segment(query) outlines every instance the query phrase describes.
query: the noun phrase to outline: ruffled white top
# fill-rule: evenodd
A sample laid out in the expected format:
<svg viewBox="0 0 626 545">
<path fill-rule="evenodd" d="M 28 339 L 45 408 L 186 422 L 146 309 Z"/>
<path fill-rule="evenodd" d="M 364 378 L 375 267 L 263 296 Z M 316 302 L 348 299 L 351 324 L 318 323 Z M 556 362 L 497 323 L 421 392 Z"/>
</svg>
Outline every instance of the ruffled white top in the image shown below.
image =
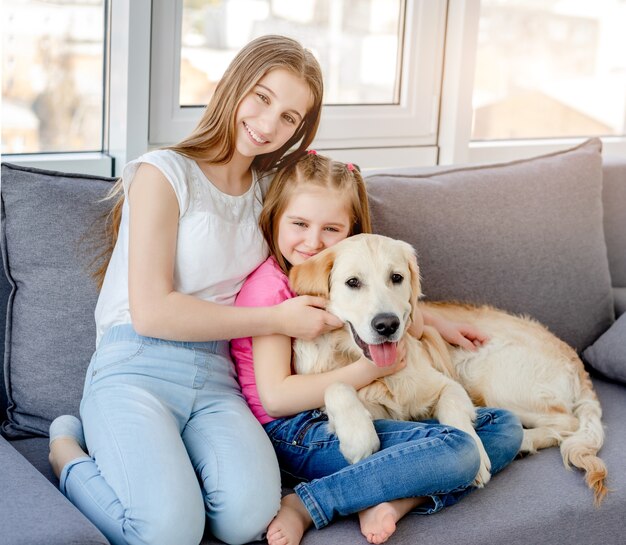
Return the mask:
<svg viewBox="0 0 626 545">
<path fill-rule="evenodd" d="M 232 304 L 246 277 L 268 257 L 268 249 L 258 226 L 258 220 L 264 196 L 271 180 L 267 177 L 260 179 L 254 170 L 252 185 L 244 195 L 234 196 L 223 193 L 206 177 L 195 161 L 170 150 L 157 150 L 143 155 L 125 166 L 122 176 L 125 196 L 118 238 L 105 277 L 95 311 L 98 344 L 103 334 L 112 326 L 131 323 L 128 292 L 128 256 L 129 222 L 128 190 L 141 163 L 149 163 L 158 168 L 173 187 L 180 209 L 174 273 L 174 289 L 180 293 L 192 295 L 204 300 L 227 305 Z"/>
</svg>

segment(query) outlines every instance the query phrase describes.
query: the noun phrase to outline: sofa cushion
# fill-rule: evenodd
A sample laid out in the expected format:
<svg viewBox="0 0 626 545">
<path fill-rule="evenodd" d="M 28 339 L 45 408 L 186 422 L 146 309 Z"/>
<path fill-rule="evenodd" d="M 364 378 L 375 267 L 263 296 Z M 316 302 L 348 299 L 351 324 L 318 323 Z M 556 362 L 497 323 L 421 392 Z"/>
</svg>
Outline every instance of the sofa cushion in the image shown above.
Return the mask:
<svg viewBox="0 0 626 545">
<path fill-rule="evenodd" d="M 604 229 L 608 253 L 609 265 L 613 286 L 626 289 L 626 229 L 623 218 L 626 212 L 626 164 L 622 156 L 606 156 L 603 162 L 603 195 L 604 217 Z"/>
<path fill-rule="evenodd" d="M 610 326 L 614 319 L 613 302 L 606 245 L 603 230 L 601 141 L 591 139 L 574 148 L 534 158 L 499 164 L 472 166 L 423 172 L 406 170 L 379 171 L 366 177 L 374 231 L 405 240 L 416 248 L 420 264 L 425 296 L 431 300 L 456 300 L 479 304 L 488 303 L 512 312 L 529 314 L 545 324 L 558 336 L 579 350 L 585 348 Z"/>
<path fill-rule="evenodd" d="M 111 186 L 111 178 L 67 174 L 2 164 L 2 245 L 5 270 L 12 288 L 7 307 L 4 370 L 8 402 L 7 417 L 1 429 L 6 436 L 47 435 L 51 419 L 63 413 L 78 414 L 85 372 L 95 345 L 95 326 L 93 313 L 97 297 L 97 288 L 88 271 L 95 252 L 91 239 L 91 226 L 106 213 L 112 203 L 102 200 Z"/>
<path fill-rule="evenodd" d="M 615 311 L 617 316 L 619 316 L 626 312 L 626 287 L 613 287 L 613 293 L 615 301 Z"/>
<path fill-rule="evenodd" d="M 583 358 L 588 364 L 608 378 L 626 383 L 626 314 L 622 314 L 618 320 L 598 339 L 589 347 L 583 353 Z"/>
<path fill-rule="evenodd" d="M 18 452 L 5 440 L 0 437 L 0 460 L 2 460 L 2 471 L 0 471 L 0 510 L 2 526 L 0 542 L 7 545 L 59 545 L 76 544 L 105 545 L 109 543 L 99 530 L 77 509 Z"/>
</svg>

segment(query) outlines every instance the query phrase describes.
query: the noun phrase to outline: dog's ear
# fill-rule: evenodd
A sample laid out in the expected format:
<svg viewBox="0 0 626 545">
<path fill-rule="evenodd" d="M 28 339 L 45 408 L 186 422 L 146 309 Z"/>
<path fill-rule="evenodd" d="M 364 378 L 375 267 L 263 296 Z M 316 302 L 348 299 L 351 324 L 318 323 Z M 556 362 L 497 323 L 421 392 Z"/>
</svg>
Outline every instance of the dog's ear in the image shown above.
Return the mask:
<svg viewBox="0 0 626 545">
<path fill-rule="evenodd" d="M 334 264 L 335 256 L 334 251 L 330 248 L 296 266 L 291 269 L 289 276 L 290 285 L 292 290 L 299 295 L 311 295 L 322 296 L 328 298 L 330 290 L 330 273 Z"/>
</svg>

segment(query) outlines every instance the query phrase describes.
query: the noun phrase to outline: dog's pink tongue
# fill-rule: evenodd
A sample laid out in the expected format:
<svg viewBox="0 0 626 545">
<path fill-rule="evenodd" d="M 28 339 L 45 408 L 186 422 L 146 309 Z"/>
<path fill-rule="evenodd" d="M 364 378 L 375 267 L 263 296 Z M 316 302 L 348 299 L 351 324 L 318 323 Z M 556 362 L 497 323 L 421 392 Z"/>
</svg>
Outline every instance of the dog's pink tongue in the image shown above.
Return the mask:
<svg viewBox="0 0 626 545">
<path fill-rule="evenodd" d="M 372 345 L 367 345 L 371 356 L 375 364 L 380 367 L 386 367 L 391 365 L 395 362 L 397 353 L 397 343 L 393 342 L 387 342 L 382 344 Z"/>
</svg>

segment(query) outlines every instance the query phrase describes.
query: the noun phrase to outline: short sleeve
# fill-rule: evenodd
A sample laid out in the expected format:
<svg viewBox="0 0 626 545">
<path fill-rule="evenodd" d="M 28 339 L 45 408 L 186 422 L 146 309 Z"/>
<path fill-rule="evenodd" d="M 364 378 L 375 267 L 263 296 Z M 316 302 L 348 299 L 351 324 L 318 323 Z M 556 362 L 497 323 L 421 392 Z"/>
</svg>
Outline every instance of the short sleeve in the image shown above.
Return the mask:
<svg viewBox="0 0 626 545">
<path fill-rule="evenodd" d="M 267 260 L 246 279 L 235 301 L 236 306 L 252 307 L 271 306 L 279 304 L 286 300 L 296 296 L 289 287 L 288 278 L 281 272 L 273 267 L 271 261 Z"/>
<path fill-rule="evenodd" d="M 174 190 L 179 205 L 180 217 L 184 216 L 189 204 L 189 192 L 188 185 L 189 173 L 187 172 L 189 165 L 189 160 L 173 151 L 169 150 L 158 150 L 144 154 L 137 159 L 128 163 L 124 168 L 122 175 L 123 184 L 125 196 L 127 199 L 130 186 L 140 165 L 143 163 L 151 164 L 160 170 Z"/>
</svg>

